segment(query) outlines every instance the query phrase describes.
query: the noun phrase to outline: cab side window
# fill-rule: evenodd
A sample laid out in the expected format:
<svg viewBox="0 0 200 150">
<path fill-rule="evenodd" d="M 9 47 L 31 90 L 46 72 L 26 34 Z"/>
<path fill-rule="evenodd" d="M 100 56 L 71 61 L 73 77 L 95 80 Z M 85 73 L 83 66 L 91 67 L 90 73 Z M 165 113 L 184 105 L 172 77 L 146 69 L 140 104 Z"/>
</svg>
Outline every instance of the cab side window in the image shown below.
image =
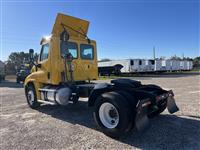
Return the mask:
<svg viewBox="0 0 200 150">
<path fill-rule="evenodd" d="M 80 47 L 81 57 L 82 59 L 93 60 L 94 58 L 94 49 L 93 45 L 85 44 L 81 44 Z"/>
<path fill-rule="evenodd" d="M 42 47 L 40 55 L 40 61 L 44 61 L 44 60 L 48 59 L 49 51 L 49 44 L 46 44 L 42 45 Z"/>
<path fill-rule="evenodd" d="M 62 42 L 61 45 L 61 56 L 63 56 L 67 54 L 67 53 L 71 53 L 71 55 L 72 55 L 74 59 L 78 58 L 78 47 L 76 43 L 72 42 Z"/>
</svg>

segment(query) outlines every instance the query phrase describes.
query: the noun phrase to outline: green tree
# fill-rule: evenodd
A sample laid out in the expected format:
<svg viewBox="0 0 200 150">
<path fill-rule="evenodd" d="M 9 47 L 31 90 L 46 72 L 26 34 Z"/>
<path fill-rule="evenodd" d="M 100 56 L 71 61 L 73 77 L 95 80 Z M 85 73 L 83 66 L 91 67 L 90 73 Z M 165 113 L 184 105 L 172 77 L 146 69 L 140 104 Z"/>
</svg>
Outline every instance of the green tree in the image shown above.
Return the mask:
<svg viewBox="0 0 200 150">
<path fill-rule="evenodd" d="M 193 59 L 189 57 L 184 57 L 183 60 L 192 61 L 193 61 Z"/>
<path fill-rule="evenodd" d="M 6 73 L 9 74 L 16 74 L 16 72 L 20 69 L 23 64 L 28 63 L 30 62 L 29 57 L 29 53 L 21 52 L 13 52 L 9 55 L 8 60 L 6 66 Z M 36 53 L 35 52 L 34 59 L 36 60 L 38 58 L 38 54 Z"/>
<path fill-rule="evenodd" d="M 181 58 L 175 55 L 173 56 L 171 56 L 170 59 L 173 60 L 183 60 Z"/>
<path fill-rule="evenodd" d="M 193 59 L 193 65 L 194 69 L 200 69 L 200 56 L 197 57 Z"/>
<path fill-rule="evenodd" d="M 10 63 L 14 64 L 16 69 L 20 68 L 20 67 L 24 62 L 29 60 L 29 53 L 19 52 L 12 52 L 9 56 L 8 61 L 10 61 Z"/>
</svg>

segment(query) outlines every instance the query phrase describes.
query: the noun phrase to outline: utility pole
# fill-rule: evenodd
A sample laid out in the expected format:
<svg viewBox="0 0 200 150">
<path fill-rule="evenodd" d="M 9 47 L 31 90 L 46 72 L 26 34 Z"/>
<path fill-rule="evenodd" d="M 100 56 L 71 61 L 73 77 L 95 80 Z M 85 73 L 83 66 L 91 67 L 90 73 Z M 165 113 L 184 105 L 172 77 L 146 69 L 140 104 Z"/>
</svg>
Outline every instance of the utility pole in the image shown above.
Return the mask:
<svg viewBox="0 0 200 150">
<path fill-rule="evenodd" d="M 155 60 L 156 59 L 155 52 L 155 45 L 153 48 L 153 59 Z"/>
<path fill-rule="evenodd" d="M 182 53 L 182 59 L 184 59 L 184 53 Z"/>
</svg>

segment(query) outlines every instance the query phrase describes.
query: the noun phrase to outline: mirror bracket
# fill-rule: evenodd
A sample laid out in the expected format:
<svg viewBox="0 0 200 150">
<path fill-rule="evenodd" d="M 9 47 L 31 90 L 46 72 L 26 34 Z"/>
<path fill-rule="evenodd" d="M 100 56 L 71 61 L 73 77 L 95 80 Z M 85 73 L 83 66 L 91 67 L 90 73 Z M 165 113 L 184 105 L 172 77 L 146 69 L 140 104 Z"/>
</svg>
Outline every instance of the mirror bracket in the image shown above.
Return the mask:
<svg viewBox="0 0 200 150">
<path fill-rule="evenodd" d="M 37 64 L 36 65 L 37 68 L 41 68 L 43 66 L 39 63 Z"/>
</svg>

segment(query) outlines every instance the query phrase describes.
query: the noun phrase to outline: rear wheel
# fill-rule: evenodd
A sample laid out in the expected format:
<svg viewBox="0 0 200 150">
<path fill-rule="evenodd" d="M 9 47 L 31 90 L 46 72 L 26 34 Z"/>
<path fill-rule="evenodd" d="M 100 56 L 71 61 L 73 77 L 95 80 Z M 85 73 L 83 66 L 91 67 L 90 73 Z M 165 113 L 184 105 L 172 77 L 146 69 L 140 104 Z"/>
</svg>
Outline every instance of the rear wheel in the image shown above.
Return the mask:
<svg viewBox="0 0 200 150">
<path fill-rule="evenodd" d="M 99 109 L 99 117 L 102 124 L 107 128 L 114 128 L 118 125 L 119 121 L 119 113 L 115 106 L 112 104 L 108 102 L 106 102 L 102 104 Z"/>
<path fill-rule="evenodd" d="M 109 93 L 105 93 L 98 97 L 95 103 L 95 108 L 93 113 L 95 121 L 98 126 L 106 135 L 117 138 L 124 135 L 130 131 L 133 123 L 133 113 L 130 108 L 125 98 L 118 93 L 114 92 L 107 92 Z"/>
<path fill-rule="evenodd" d="M 33 85 L 29 85 L 26 89 L 26 96 L 27 102 L 30 107 L 34 109 L 38 107 L 39 107 L 39 103 L 37 102 L 37 98 L 35 89 Z"/>
</svg>

